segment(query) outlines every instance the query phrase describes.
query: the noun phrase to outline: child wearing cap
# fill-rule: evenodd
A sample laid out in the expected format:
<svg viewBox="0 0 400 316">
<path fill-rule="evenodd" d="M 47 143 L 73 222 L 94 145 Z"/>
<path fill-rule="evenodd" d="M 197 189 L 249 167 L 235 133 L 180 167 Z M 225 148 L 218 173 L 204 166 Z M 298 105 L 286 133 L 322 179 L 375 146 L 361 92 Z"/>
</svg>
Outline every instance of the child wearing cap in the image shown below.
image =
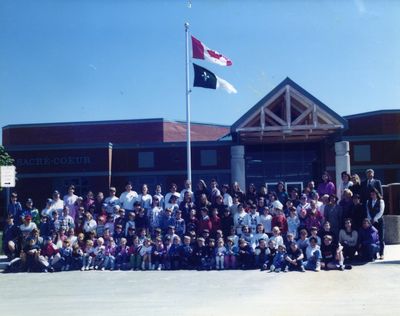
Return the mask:
<svg viewBox="0 0 400 316">
<path fill-rule="evenodd" d="M 24 239 L 25 239 L 29 236 L 32 231 L 32 230 L 37 229 L 37 225 L 36 224 L 32 222 L 32 218 L 30 215 L 26 215 L 23 220 L 23 224 L 20 225 L 19 228 L 21 232 Z"/>
</svg>

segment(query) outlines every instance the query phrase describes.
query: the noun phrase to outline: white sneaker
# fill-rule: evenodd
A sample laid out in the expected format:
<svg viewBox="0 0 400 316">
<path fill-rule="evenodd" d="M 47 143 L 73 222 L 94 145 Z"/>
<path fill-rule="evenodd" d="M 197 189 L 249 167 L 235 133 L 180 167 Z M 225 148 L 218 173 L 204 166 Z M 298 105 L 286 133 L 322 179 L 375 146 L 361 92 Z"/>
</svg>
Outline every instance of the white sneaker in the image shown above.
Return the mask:
<svg viewBox="0 0 400 316">
<path fill-rule="evenodd" d="M 270 266 L 270 271 L 273 272 L 275 270 L 275 266 L 273 265 Z"/>
</svg>

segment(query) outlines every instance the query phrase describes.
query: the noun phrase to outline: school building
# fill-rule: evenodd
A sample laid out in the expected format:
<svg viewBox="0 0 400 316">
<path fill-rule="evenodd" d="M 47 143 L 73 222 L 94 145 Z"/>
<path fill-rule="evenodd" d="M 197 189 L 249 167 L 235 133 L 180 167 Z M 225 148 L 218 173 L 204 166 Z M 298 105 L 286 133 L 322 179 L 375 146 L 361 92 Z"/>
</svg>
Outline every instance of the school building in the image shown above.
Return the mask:
<svg viewBox="0 0 400 316">
<path fill-rule="evenodd" d="M 376 176 L 386 184 L 400 181 L 400 110 L 383 110 L 342 117 L 333 110 L 290 79 L 286 78 L 234 123 L 230 126 L 211 124 L 192 123 L 192 176 L 194 184 L 201 178 L 208 181 L 215 177 L 220 184 L 238 181 L 244 189 L 249 183 L 262 184 L 275 184 L 280 180 L 286 181 L 288 186 L 302 186 L 312 179 L 319 181 L 323 171 L 328 170 L 337 179 L 342 171 L 358 172 L 362 178 L 366 168 L 374 168 Z M 156 184 L 162 184 L 164 193 L 172 181 L 182 186 L 186 175 L 186 122 L 171 121 L 160 118 L 151 119 L 87 122 L 11 125 L 2 128 L 3 145 L 15 161 L 18 177 L 16 190 L 23 200 L 31 196 L 39 208 L 55 188 L 64 193 L 68 185 L 75 184 L 78 194 L 83 194 L 88 190 L 105 192 L 110 184 L 122 191 L 126 180 L 132 181 L 136 191 L 142 183 L 148 183 L 152 192 Z"/>
</svg>

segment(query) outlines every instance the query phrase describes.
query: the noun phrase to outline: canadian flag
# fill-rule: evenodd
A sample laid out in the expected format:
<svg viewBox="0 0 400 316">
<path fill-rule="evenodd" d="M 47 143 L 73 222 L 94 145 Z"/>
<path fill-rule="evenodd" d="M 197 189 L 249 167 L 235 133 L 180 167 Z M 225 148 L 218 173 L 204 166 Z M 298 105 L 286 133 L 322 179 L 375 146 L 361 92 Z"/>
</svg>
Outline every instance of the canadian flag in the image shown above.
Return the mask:
<svg viewBox="0 0 400 316">
<path fill-rule="evenodd" d="M 206 60 L 213 63 L 218 64 L 222 66 L 230 66 L 232 65 L 232 61 L 226 57 L 216 51 L 210 49 L 197 39 L 191 35 L 192 41 L 193 58 Z"/>
</svg>

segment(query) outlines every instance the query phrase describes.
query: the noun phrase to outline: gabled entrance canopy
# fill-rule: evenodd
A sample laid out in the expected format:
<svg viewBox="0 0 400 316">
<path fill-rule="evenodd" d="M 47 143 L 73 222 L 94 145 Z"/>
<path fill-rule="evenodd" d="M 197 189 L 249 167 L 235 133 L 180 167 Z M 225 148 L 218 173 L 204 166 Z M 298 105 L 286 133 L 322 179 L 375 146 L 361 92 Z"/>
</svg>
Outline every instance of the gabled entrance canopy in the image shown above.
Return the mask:
<svg viewBox="0 0 400 316">
<path fill-rule="evenodd" d="M 236 122 L 231 126 L 231 133 L 236 134 L 242 143 L 269 143 L 285 141 L 315 141 L 320 140 L 347 127 L 347 121 L 340 116 L 290 79 L 288 77 L 283 81 L 246 113 Z"/>
</svg>

